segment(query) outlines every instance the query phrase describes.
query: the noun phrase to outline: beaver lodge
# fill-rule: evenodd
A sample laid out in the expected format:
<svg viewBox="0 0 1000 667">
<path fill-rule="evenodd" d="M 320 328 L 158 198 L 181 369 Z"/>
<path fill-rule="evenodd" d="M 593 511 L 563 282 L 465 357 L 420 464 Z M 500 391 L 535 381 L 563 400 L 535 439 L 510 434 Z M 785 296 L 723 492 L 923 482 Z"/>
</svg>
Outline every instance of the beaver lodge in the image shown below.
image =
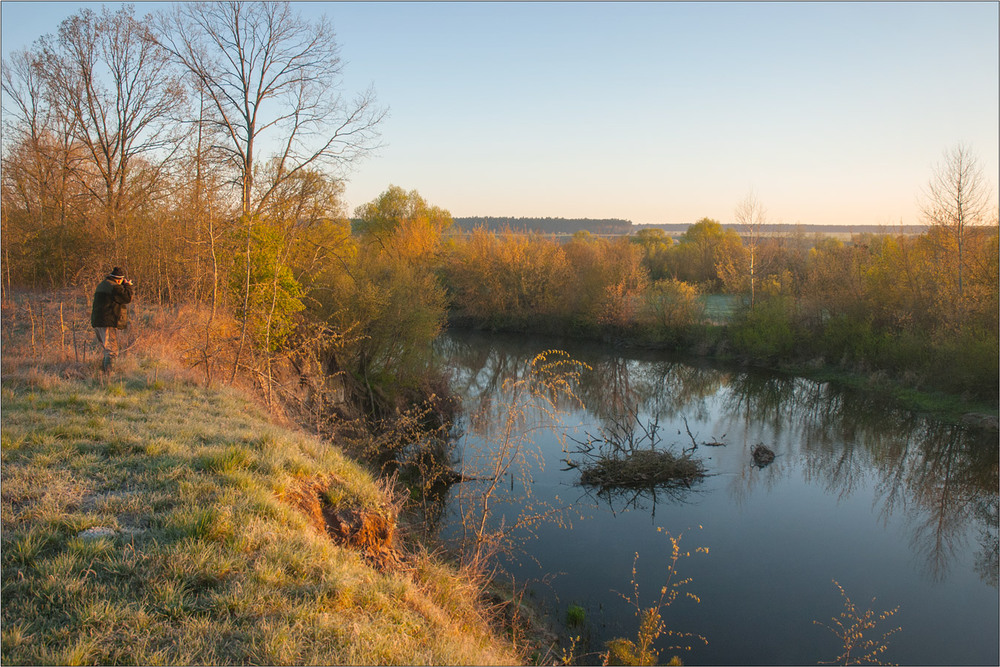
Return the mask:
<svg viewBox="0 0 1000 667">
<path fill-rule="evenodd" d="M 680 454 L 660 447 L 662 441 L 657 417 L 645 423 L 638 418 L 638 407 L 628 410 L 626 415 L 609 419 L 596 435 L 589 433 L 581 440 L 570 438 L 577 446 L 570 454 L 574 458 L 566 459 L 567 469 L 580 469 L 580 484 L 605 489 L 621 488 L 642 489 L 690 487 L 705 476 L 706 469 L 701 459 L 693 456 L 698 444 Z"/>
</svg>

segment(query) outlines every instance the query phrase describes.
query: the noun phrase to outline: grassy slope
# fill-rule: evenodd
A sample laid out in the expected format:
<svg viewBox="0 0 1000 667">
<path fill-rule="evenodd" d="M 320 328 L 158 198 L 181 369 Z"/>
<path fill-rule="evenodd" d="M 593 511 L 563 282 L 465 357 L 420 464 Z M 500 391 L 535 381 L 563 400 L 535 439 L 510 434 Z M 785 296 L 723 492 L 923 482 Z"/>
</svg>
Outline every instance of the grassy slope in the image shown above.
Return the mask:
<svg viewBox="0 0 1000 667">
<path fill-rule="evenodd" d="M 478 664 L 519 662 L 509 643 L 491 634 L 471 582 L 426 555 L 411 555 L 391 571 L 374 570 L 358 552 L 337 545 L 283 497 L 305 480 L 337 479 L 338 495 L 370 508 L 385 502 L 377 483 L 334 448 L 304 434 L 273 425 L 262 411 L 233 391 L 206 390 L 184 379 L 153 380 L 134 365 L 105 385 L 87 371 L 70 380 L 55 366 L 10 363 L 5 353 L 2 395 L 2 659 L 3 663 L 110 664 L 262 663 L 267 664 Z"/>
</svg>

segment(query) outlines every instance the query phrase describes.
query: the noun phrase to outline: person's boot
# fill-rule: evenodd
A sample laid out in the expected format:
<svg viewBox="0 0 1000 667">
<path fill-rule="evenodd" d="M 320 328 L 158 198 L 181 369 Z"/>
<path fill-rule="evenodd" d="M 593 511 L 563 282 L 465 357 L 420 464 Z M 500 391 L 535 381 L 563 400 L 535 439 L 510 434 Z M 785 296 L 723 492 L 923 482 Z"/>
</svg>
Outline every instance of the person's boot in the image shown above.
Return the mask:
<svg viewBox="0 0 1000 667">
<path fill-rule="evenodd" d="M 112 367 L 112 360 L 110 356 L 105 356 L 102 363 L 102 371 L 106 373 L 110 372 Z"/>
</svg>

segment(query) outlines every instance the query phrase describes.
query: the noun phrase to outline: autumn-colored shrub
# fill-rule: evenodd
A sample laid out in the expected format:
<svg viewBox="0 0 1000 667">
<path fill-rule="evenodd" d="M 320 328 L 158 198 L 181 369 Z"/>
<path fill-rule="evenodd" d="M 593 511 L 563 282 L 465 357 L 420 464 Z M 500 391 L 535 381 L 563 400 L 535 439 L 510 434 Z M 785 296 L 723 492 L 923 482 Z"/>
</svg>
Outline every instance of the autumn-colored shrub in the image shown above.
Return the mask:
<svg viewBox="0 0 1000 667">
<path fill-rule="evenodd" d="M 650 340 L 662 342 L 676 341 L 688 328 L 700 322 L 704 316 L 705 307 L 695 286 L 674 279 L 658 280 L 647 288 L 642 297 L 639 318 L 639 323 Z"/>
</svg>

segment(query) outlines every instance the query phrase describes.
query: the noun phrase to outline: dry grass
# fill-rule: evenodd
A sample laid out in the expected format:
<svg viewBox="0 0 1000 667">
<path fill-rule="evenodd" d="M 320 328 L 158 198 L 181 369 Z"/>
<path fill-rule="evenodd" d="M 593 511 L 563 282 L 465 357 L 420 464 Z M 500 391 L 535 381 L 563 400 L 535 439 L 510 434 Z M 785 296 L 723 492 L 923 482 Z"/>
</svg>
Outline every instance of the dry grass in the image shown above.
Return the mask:
<svg viewBox="0 0 1000 667">
<path fill-rule="evenodd" d="M 479 602 L 479 584 L 424 552 L 400 550 L 396 564 L 377 567 L 362 551 L 310 519 L 289 497 L 312 484 L 327 507 L 390 513 L 395 501 L 372 477 L 333 446 L 277 423 L 242 391 L 204 387 L 202 370 L 183 367 L 186 312 L 136 306 L 122 358 L 111 375 L 102 375 L 81 294 L 64 298 L 33 296 L 5 306 L 3 340 L 2 503 L 2 661 L 6 664 L 397 664 L 508 664 L 522 661 L 514 649 L 491 629 L 488 610 Z"/>
</svg>

